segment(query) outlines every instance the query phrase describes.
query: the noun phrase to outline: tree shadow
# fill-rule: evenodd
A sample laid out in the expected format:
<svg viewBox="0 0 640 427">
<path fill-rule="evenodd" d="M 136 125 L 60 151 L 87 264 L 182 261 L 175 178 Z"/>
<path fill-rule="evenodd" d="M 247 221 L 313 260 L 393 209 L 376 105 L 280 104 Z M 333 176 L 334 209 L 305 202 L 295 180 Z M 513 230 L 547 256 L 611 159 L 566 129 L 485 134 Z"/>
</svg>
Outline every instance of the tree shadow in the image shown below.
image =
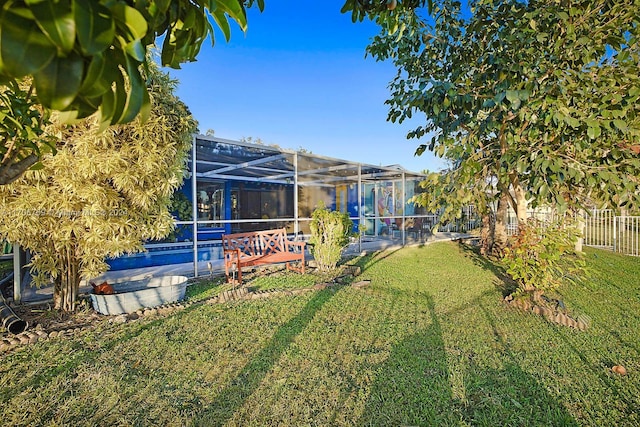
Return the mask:
<svg viewBox="0 0 640 427">
<path fill-rule="evenodd" d="M 493 332 L 493 338 L 505 358 L 502 369 L 489 369 L 478 367 L 472 358 L 465 376 L 466 401 L 463 407 L 466 420 L 474 425 L 548 425 L 579 426 L 577 422 L 562 404 L 557 401 L 535 377 L 521 368 L 496 324 L 495 320 L 484 305 L 478 300 L 478 306 L 482 311 Z"/>
<path fill-rule="evenodd" d="M 522 370 L 519 365 L 507 360 L 500 369 L 489 369 L 477 366 L 472 361 L 464 374 L 465 396 L 464 400 L 458 403 L 463 420 L 471 425 L 546 426 L 575 426 L 579 425 L 568 411 L 537 381 L 535 377 Z"/>
<path fill-rule="evenodd" d="M 394 346 L 388 359 L 379 369 L 361 417 L 357 424 L 368 426 L 395 425 L 440 425 L 453 424 L 451 416 L 452 394 L 448 376 L 448 367 L 441 327 L 435 313 L 433 297 L 425 295 L 432 322 L 426 329 L 408 337 Z"/>
<path fill-rule="evenodd" d="M 249 398 L 257 389 L 268 372 L 273 368 L 284 352 L 311 321 L 319 310 L 334 296 L 337 290 L 327 289 L 318 292 L 313 296 L 296 316 L 280 327 L 271 339 L 245 366 L 231 382 L 221 391 L 213 402 L 202 410 L 194 421 L 192 425 L 211 426 L 218 426 L 223 425 L 232 418 L 234 414 Z"/>
<path fill-rule="evenodd" d="M 507 357 L 500 368 L 487 368 L 487 358 L 481 363 L 472 349 L 466 349 L 467 354 L 458 359 L 449 362 L 440 318 L 436 316 L 432 297 L 428 296 L 428 307 L 432 322 L 427 328 L 405 339 L 393 347 L 390 357 L 380 366 L 362 415 L 356 424 L 367 426 L 393 425 L 402 426 L 459 425 L 556 425 L 573 426 L 577 424 L 569 412 L 530 374 L 526 372 L 516 363 L 491 318 L 487 317 L 494 331 L 495 339 L 504 349 L 502 354 Z M 449 369 L 462 371 L 462 384 L 457 386 L 455 395 Z"/>
<path fill-rule="evenodd" d="M 610 372 L 611 368 L 618 362 L 613 360 L 609 354 L 605 354 L 600 358 L 599 363 L 595 364 L 589 361 L 584 353 L 578 349 L 570 339 L 565 334 L 559 334 L 560 339 L 564 342 L 565 347 L 570 349 L 583 363 L 584 368 L 592 372 L 594 376 L 598 378 L 602 384 L 609 388 L 619 401 L 618 408 L 623 412 L 627 411 L 632 413 L 636 411 L 638 406 L 637 396 L 631 398 L 618 386 L 618 382 L 613 378 Z M 613 337 L 620 335 L 615 332 L 612 332 Z M 620 340 L 622 346 L 627 344 Z M 638 348 L 633 346 L 630 348 Z"/>
<path fill-rule="evenodd" d="M 372 252 L 360 257 L 356 257 L 357 259 L 353 265 L 360 267 L 363 272 L 374 265 L 380 262 L 393 255 L 397 252 L 403 248 L 395 248 L 397 249 L 378 251 Z"/>
<path fill-rule="evenodd" d="M 480 253 L 480 247 L 458 242 L 458 244 L 464 256 L 472 260 L 475 265 L 494 274 L 496 278 L 494 281 L 494 285 L 502 294 L 505 297 L 511 294 L 517 289 L 518 285 L 506 272 L 504 268 L 500 265 L 498 261 L 494 261 Z"/>
</svg>

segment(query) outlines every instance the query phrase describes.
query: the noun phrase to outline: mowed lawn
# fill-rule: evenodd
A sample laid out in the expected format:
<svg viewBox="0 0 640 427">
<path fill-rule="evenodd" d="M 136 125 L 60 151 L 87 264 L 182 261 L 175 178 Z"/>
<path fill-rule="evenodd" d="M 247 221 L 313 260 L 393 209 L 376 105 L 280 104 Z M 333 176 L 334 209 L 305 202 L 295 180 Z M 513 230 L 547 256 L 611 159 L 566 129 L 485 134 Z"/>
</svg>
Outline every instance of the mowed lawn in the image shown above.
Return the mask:
<svg viewBox="0 0 640 427">
<path fill-rule="evenodd" d="M 3 425 L 82 425 L 323 426 L 478 425 L 483 426 L 640 425 L 640 259 L 589 249 L 586 254 L 594 275 L 584 283 L 559 290 L 570 312 L 590 317 L 592 326 L 583 332 L 547 322 L 544 318 L 512 309 L 502 302 L 501 283 L 492 268 L 468 248 L 451 242 L 431 245 L 384 252 L 360 259 L 363 277 L 372 281 L 369 288 L 338 287 L 292 296 L 216 305 L 196 305 L 162 319 L 146 319 L 122 325 L 105 324 L 69 340 L 47 340 L 0 357 L 0 419 Z M 273 287 L 283 288 L 288 281 L 308 287 L 307 279 L 286 275 L 273 275 Z M 615 364 L 625 365 L 629 375 L 621 376 L 609 370 Z M 269 288 L 269 278 L 260 278 L 259 288 Z"/>
</svg>

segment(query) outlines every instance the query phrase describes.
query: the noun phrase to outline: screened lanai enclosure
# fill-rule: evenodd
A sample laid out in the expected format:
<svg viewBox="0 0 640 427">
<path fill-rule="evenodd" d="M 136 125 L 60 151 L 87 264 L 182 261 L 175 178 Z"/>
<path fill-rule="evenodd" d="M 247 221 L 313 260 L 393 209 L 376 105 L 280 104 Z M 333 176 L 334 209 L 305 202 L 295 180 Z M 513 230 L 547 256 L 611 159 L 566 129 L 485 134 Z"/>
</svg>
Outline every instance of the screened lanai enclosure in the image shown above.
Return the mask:
<svg viewBox="0 0 640 427">
<path fill-rule="evenodd" d="M 368 165 L 267 146 L 197 136 L 191 164 L 189 183 L 182 191 L 193 204 L 193 215 L 197 216 L 198 238 L 220 237 L 222 233 L 249 231 L 285 227 L 290 234 L 304 235 L 309 233 L 309 223 L 313 210 L 322 204 L 331 209 L 347 213 L 358 227 L 363 221 L 366 225 L 365 233 L 371 235 L 383 235 L 391 232 L 391 224 L 400 226 L 403 217 L 414 212 L 413 204 L 407 202 L 413 195 L 422 175 L 408 172 L 399 167 L 385 167 Z"/>
<path fill-rule="evenodd" d="M 222 257 L 221 238 L 223 234 L 279 228 L 285 228 L 290 237 L 301 240 L 309 239 L 312 212 L 320 205 L 346 213 L 353 220 L 358 237 L 353 244 L 376 240 L 395 245 L 425 241 L 431 237 L 439 216 L 415 206 L 410 200 L 420 189 L 419 183 L 425 175 L 408 171 L 399 166 L 376 166 L 322 156 L 303 151 L 293 151 L 276 147 L 199 135 L 195 136 L 184 185 L 175 195 L 173 208 L 176 230 L 166 240 L 145 243 L 146 251 L 108 260 L 110 278 L 142 278 L 159 274 L 206 274 L 209 265 L 220 268 Z M 43 288 L 36 291 L 28 285 L 28 254 L 14 250 L 14 265 L 18 265 L 14 279 L 14 298 L 26 301 L 50 298 L 52 289 Z M 469 210 L 454 224 L 440 224 L 437 229 L 447 231 L 465 231 L 475 226 L 475 215 Z"/>
<path fill-rule="evenodd" d="M 419 183 L 425 175 L 407 171 L 399 166 L 376 166 L 322 156 L 303 151 L 294 151 L 266 145 L 227 140 L 215 137 L 199 135 L 195 137 L 187 177 L 178 197 L 174 214 L 177 220 L 177 228 L 168 241 L 146 244 L 148 252 L 124 257 L 109 262 L 113 270 L 177 263 L 222 259 L 221 236 L 228 233 L 283 228 L 295 239 L 308 239 L 312 212 L 317 207 L 323 205 L 330 209 L 348 213 L 356 229 L 364 239 L 394 239 L 399 244 L 428 238 L 437 216 L 428 214 L 408 201 L 420 190 Z"/>
</svg>

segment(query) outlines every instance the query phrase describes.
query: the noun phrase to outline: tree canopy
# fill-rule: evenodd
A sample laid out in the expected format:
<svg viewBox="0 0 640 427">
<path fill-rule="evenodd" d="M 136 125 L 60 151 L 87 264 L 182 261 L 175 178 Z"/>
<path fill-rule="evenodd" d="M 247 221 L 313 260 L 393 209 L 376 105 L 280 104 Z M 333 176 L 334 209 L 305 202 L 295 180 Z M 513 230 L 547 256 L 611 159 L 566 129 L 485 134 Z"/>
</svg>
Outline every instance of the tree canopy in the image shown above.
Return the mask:
<svg viewBox="0 0 640 427">
<path fill-rule="evenodd" d="M 143 72 L 148 67 L 147 50 L 159 39 L 161 43 L 160 64 L 179 69 L 181 62 L 194 61 L 207 37 L 215 42 L 214 29 L 218 28 L 228 41 L 231 35 L 230 22 L 236 22 L 244 32 L 247 28 L 246 9 L 256 4 L 262 11 L 264 0 L 180 0 L 150 1 L 118 0 L 11 0 L 3 3 L 0 13 L 0 133 L 3 143 L 0 147 L 0 185 L 10 183 L 39 161 L 42 155 L 55 150 L 57 142 L 53 136 L 43 133 L 51 110 L 63 111 L 58 120 L 66 122 L 84 118 L 98 112 L 102 129 L 111 124 L 128 123 L 140 114 L 144 117 L 149 114 L 150 103 Z"/>
<path fill-rule="evenodd" d="M 231 34 L 229 21 L 235 21 L 243 31 L 247 29 L 246 8 L 256 2 L 260 8 L 264 7 L 263 0 L 180 0 L 152 1 L 25 0 L 5 2 L 0 14 L 0 83 L 4 84 L 27 76 L 33 76 L 36 95 L 40 104 L 46 108 L 69 112 L 71 117 L 84 118 L 99 110 L 102 121 L 109 124 L 128 122 L 150 106 L 140 65 L 146 66 L 147 48 L 161 36 L 161 64 L 177 68 L 184 62 L 195 60 L 203 42 L 209 37 L 214 42 L 214 27 L 208 17 L 208 13 L 228 41 Z"/>
<path fill-rule="evenodd" d="M 227 41 L 231 36 L 230 20 L 236 22 L 244 32 L 247 28 L 246 9 L 256 4 L 260 10 L 264 10 L 264 0 L 167 0 L 163 1 L 105 0 L 15 0 L 5 2 L 0 12 L 0 84 L 5 85 L 22 78 L 32 75 L 37 102 L 47 109 L 69 112 L 63 118 L 84 118 L 99 110 L 103 124 L 127 123 L 150 106 L 140 66 L 146 66 L 147 48 L 161 38 L 161 65 L 179 68 L 181 63 L 195 60 L 204 41 L 209 37 L 213 45 L 215 38 L 214 28 L 218 28 Z M 346 0 L 342 12 L 351 12 L 354 20 L 361 20 L 366 16 L 389 16 L 397 1 Z"/>
<path fill-rule="evenodd" d="M 90 279 L 107 270 L 105 258 L 143 250 L 144 240 L 163 238 L 173 229 L 173 219 L 168 210 L 171 195 L 183 180 L 185 164 L 196 125 L 187 107 L 174 95 L 175 83 L 151 62 L 144 80 L 148 82 L 152 108 L 148 119 L 110 127 L 102 132 L 97 116 L 92 116 L 72 126 L 64 126 L 54 115 L 47 131 L 65 142 L 56 155 L 47 155 L 42 161 L 42 169 L 28 171 L 13 183 L 0 187 L 0 236 L 31 251 L 33 272 L 37 283 L 47 283 L 52 278 L 56 286 L 54 296 L 58 308 L 73 310 L 80 278 Z"/>
<path fill-rule="evenodd" d="M 139 114 L 146 115 L 150 106 L 146 86 L 141 74 L 147 65 L 145 52 L 158 39 L 161 43 L 161 64 L 177 68 L 185 61 L 194 61 L 208 36 L 213 44 L 216 27 L 228 41 L 232 33 L 230 22 L 236 22 L 243 31 L 247 30 L 247 8 L 257 5 L 260 10 L 264 9 L 264 0 L 48 0 L 11 0 L 3 3 L 0 9 L 0 139 L 0 185 L 12 182 L 26 170 L 36 165 L 42 155 L 55 151 L 57 142 L 54 136 L 43 133 L 51 110 L 65 111 L 59 120 L 72 121 L 99 112 L 102 129 L 111 124 L 130 122 Z M 386 28 L 397 28 L 399 12 L 423 4 L 428 0 L 346 0 L 341 12 L 351 14 L 354 22 L 368 18 L 377 20 Z"/>
<path fill-rule="evenodd" d="M 518 213 L 530 201 L 532 206 L 547 203 L 560 208 L 578 207 L 587 200 L 616 205 L 638 206 L 640 202 L 640 76 L 638 72 L 640 61 L 640 0 L 625 3 L 609 0 L 472 0 L 466 10 L 458 0 L 434 1 L 432 17 L 424 18 L 414 11 L 404 11 L 399 19 L 405 31 L 392 33 L 386 30 L 374 39 L 367 51 L 379 60 L 391 59 L 398 68 L 397 77 L 390 83 L 389 120 L 401 122 L 418 114 L 424 115 L 425 123 L 408 134 L 409 138 L 430 138 L 419 146 L 416 155 L 429 150 L 452 161 L 450 173 L 431 177 L 432 188 L 441 188 L 435 197 L 441 205 L 506 197 Z"/>
</svg>

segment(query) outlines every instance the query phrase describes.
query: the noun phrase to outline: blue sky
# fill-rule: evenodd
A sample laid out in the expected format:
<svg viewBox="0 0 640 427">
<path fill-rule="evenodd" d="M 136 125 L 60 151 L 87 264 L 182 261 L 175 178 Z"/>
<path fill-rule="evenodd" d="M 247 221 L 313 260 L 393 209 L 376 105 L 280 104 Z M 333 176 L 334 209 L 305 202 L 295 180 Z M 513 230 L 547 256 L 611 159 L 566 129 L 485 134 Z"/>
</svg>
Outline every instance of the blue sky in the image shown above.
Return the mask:
<svg viewBox="0 0 640 427">
<path fill-rule="evenodd" d="M 388 108 L 384 103 L 389 94 L 387 86 L 396 74 L 392 63 L 382 63 L 364 55 L 371 36 L 378 34 L 378 27 L 370 22 L 352 23 L 350 15 L 340 13 L 343 0 L 293 2 L 268 0 L 264 12 L 250 10 L 248 16 L 249 27 L 246 35 L 236 28 L 229 43 L 220 35 L 212 49 L 209 41 L 205 42 L 196 62 L 183 65 L 182 70 L 171 70 L 171 74 L 180 81 L 178 93 L 198 121 L 201 133 L 213 128 L 217 137 L 232 139 L 245 137 L 260 138 L 265 143 L 293 149 L 304 148 L 317 154 L 377 165 L 400 164 L 411 171 L 436 170 L 444 167 L 443 162 L 428 153 L 414 157 L 417 140 L 406 140 L 406 134 L 412 125 L 386 122 Z M 421 122 L 413 120 L 413 127 Z"/>
</svg>

